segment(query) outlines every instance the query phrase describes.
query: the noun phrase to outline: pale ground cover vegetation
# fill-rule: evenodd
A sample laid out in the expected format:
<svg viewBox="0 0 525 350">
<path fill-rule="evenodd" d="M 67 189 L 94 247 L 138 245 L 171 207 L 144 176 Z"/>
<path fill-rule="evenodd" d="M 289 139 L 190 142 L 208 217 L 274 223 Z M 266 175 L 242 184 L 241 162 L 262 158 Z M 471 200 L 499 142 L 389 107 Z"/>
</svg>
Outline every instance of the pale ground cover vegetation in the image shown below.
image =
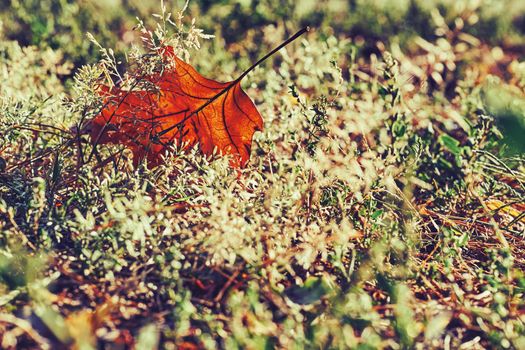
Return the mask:
<svg viewBox="0 0 525 350">
<path fill-rule="evenodd" d="M 524 141 L 525 123 L 525 5 L 524 1 L 457 0 L 409 1 L 271 0 L 163 2 L 126 0 L 54 1 L 10 0 L 0 5 L 0 348 L 5 349 L 454 349 L 525 349 L 525 204 Z M 264 130 L 255 134 L 250 162 L 244 169 L 231 168 L 228 157 L 202 155 L 198 149 L 171 149 L 160 167 L 133 166 L 131 152 L 116 145 L 99 145 L 95 153 L 87 135 L 77 133 L 101 110 L 103 102 L 96 88 L 100 84 L 136 85 L 139 72 L 159 70 L 155 47 L 172 44 L 177 54 L 210 79 L 232 81 L 259 58 L 306 24 L 312 30 L 250 73 L 242 84 L 264 118 Z"/>
</svg>

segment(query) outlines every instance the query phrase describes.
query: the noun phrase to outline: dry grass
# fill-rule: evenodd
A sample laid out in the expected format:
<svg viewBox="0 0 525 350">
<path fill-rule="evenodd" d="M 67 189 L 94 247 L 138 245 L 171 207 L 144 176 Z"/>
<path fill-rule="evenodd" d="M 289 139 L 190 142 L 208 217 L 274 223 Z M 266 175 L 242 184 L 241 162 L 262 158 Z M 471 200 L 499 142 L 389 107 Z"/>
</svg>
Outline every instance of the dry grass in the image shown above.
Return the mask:
<svg viewBox="0 0 525 350">
<path fill-rule="evenodd" d="M 150 349 L 371 348 L 523 348 L 525 344 L 524 210 L 525 174 L 521 146 L 505 128 L 511 120 L 519 120 L 525 75 L 516 50 L 520 42 L 494 44 L 495 38 L 475 37 L 493 17 L 487 14 L 488 1 L 475 8 L 446 7 L 446 17 L 432 10 L 434 36 L 411 36 L 413 45 L 397 45 L 395 36 L 370 45 L 373 33 L 357 33 L 349 39 L 329 6 L 323 9 L 324 21 L 334 20 L 333 28 L 323 25 L 249 75 L 246 87 L 265 119 L 265 130 L 255 136 L 250 164 L 243 170 L 231 169 L 226 157 L 205 158 L 198 149 L 173 151 L 159 168 L 133 167 L 130 152 L 115 146 L 99 146 L 97 155 L 87 161 L 92 148 L 86 137 L 75 133 L 101 109 L 95 85 L 113 76 L 128 82 L 153 61 L 143 57 L 144 47 L 131 48 L 125 76 L 117 54 L 103 50 L 101 60 L 77 70 L 74 79 L 65 78 L 71 68 L 57 51 L 25 48 L 10 40 L 0 41 L 0 74 L 6 76 L 0 90 L 0 233 L 0 348 Z M 144 31 L 149 49 L 168 39 L 208 76 L 225 81 L 238 75 L 254 55 L 259 56 L 278 43 L 285 28 L 264 23 L 259 45 L 253 45 L 257 29 L 246 30 L 246 39 L 224 49 L 220 34 L 195 51 L 199 31 L 183 19 L 171 26 L 162 13 L 157 34 Z M 202 16 L 205 23 L 219 16 L 215 6 Z M 387 13 L 388 23 L 399 23 L 398 13 Z M 471 24 L 474 14 L 481 20 Z"/>
</svg>

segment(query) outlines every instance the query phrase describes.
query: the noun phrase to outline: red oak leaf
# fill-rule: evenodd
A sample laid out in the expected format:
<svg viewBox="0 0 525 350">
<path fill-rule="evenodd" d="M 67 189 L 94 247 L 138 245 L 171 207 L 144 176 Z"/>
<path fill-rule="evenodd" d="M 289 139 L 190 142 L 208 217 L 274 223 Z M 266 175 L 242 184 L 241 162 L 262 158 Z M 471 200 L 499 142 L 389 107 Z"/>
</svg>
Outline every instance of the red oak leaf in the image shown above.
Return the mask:
<svg viewBox="0 0 525 350">
<path fill-rule="evenodd" d="M 150 166 L 159 165 L 167 147 L 175 144 L 179 147 L 190 147 L 198 144 L 203 154 L 210 155 L 217 149 L 220 153 L 232 156 L 231 165 L 244 167 L 249 160 L 252 138 L 255 131 L 262 130 L 263 121 L 253 102 L 241 88 L 241 79 L 262 62 L 307 31 L 308 27 L 301 30 L 263 57 L 234 81 L 222 83 L 203 77 L 190 65 L 175 56 L 172 46 L 160 49 L 164 59 L 173 63 L 173 68 L 168 68 L 161 74 L 154 74 L 141 77 L 146 81 L 154 84 L 158 89 L 154 91 L 139 91 L 132 89 L 126 90 L 118 88 L 111 89 L 104 87 L 101 92 L 105 98 L 104 108 L 90 123 L 89 130 L 92 142 L 95 146 L 91 154 L 90 159 L 98 144 L 109 143 L 123 145 L 131 149 L 136 164 L 146 157 Z"/>
</svg>

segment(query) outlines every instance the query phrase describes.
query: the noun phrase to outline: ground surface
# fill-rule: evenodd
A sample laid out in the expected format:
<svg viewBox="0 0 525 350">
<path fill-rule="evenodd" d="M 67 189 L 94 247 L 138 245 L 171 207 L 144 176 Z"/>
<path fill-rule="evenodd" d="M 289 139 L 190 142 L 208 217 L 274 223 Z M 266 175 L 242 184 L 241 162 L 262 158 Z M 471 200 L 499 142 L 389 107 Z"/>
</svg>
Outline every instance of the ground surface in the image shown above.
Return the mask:
<svg viewBox="0 0 525 350">
<path fill-rule="evenodd" d="M 0 348 L 147 349 L 265 349 L 486 348 L 525 349 L 525 214 L 524 129 L 525 111 L 525 4 L 521 1 L 265 1 L 191 1 L 182 18 L 183 3 L 166 3 L 165 11 L 154 1 L 7 1 L 0 9 Z M 167 42 L 204 76 L 223 82 L 236 78 L 255 61 L 305 25 L 312 29 L 249 74 L 242 83 L 262 115 L 265 130 L 254 135 L 250 161 L 244 169 L 232 168 L 228 158 L 203 156 L 199 149 L 173 149 L 160 167 L 134 166 L 130 150 L 110 144 L 94 146 L 88 136 L 77 133 L 103 108 L 98 85 L 135 82 L 141 69 L 151 68 L 157 52 L 147 49 Z"/>
</svg>

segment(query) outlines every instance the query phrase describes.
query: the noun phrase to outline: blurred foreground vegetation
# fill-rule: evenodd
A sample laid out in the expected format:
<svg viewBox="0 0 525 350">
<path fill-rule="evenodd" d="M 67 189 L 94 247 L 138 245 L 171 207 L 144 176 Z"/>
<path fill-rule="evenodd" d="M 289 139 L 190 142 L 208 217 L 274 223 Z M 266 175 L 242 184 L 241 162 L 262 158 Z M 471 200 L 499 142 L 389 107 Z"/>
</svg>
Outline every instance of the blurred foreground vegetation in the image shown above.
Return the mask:
<svg viewBox="0 0 525 350">
<path fill-rule="evenodd" d="M 184 1 L 165 1 L 165 12 L 158 1 L 118 0 L 10 0 L 0 3 L 0 319 L 0 349 L 156 349 L 240 349 L 525 348 L 525 180 L 523 152 L 525 147 L 525 2 L 518 0 L 293 1 L 289 0 L 190 1 L 183 15 Z M 226 158 L 207 159 L 196 150 L 173 150 L 165 164 L 153 169 L 133 167 L 130 152 L 111 146 L 99 147 L 96 157 L 86 138 L 75 133 L 101 109 L 98 84 L 121 83 L 149 49 L 140 38 L 153 29 L 152 42 L 171 42 L 202 75 L 221 81 L 231 81 L 272 48 L 307 24 L 313 30 L 252 72 L 243 83 L 264 118 L 265 130 L 255 136 L 250 164 L 243 170 L 230 169 Z M 197 28 L 216 37 L 204 41 Z M 173 23 L 165 20 L 171 11 Z"/>
</svg>

